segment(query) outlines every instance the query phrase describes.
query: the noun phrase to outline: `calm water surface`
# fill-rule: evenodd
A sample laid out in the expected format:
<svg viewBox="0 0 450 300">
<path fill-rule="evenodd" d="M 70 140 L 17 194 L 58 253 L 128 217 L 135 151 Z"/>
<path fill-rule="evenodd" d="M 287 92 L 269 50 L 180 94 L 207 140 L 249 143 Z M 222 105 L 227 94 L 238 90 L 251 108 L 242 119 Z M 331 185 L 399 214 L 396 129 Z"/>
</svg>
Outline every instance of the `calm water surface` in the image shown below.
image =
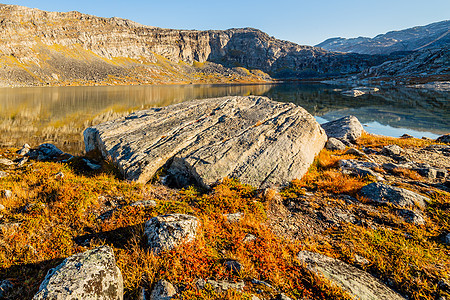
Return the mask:
<svg viewBox="0 0 450 300">
<path fill-rule="evenodd" d="M 82 131 L 87 127 L 128 114 L 133 111 L 151 107 L 164 106 L 193 99 L 238 95 L 263 95 L 277 101 L 292 102 L 305 108 L 321 123 L 351 114 L 357 116 L 368 132 L 397 137 L 405 133 L 418 137 L 425 136 L 435 138 L 442 134 L 450 132 L 450 104 L 448 92 L 434 92 L 410 88 L 382 88 L 380 92 L 374 95 L 365 95 L 355 98 L 347 97 L 340 94 L 342 87 L 319 84 L 281 84 L 277 85 L 193 85 L 89 87 L 4 88 L 0 89 L 0 146 L 18 147 L 26 142 L 33 146 L 45 142 L 50 142 L 71 153 L 80 153 L 83 149 Z"/>
</svg>

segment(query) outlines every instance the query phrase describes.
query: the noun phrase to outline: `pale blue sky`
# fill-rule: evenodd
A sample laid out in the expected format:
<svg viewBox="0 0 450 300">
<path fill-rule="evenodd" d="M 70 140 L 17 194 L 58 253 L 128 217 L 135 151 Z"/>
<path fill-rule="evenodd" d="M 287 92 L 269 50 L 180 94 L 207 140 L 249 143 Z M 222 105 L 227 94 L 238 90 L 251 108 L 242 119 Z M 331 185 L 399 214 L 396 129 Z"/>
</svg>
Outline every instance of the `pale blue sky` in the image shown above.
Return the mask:
<svg viewBox="0 0 450 300">
<path fill-rule="evenodd" d="M 374 0 L 370 1 L 338 0 L 307 1 L 301 0 L 272 1 L 262 0 L 231 0 L 225 1 L 203 0 L 193 1 L 185 0 L 147 1 L 129 0 L 125 1 L 105 0 L 60 0 L 16 1 L 0 0 L 0 2 L 7 4 L 16 4 L 51 11 L 77 11 L 103 17 L 123 17 L 143 24 L 166 28 L 183 29 L 224 29 L 240 27 L 251 27 L 260 29 L 277 38 L 307 45 L 314 45 L 328 38 L 337 36 L 348 37 L 367 36 L 371 37 L 392 30 L 397 30 L 444 20 L 450 19 L 450 0 Z"/>
</svg>

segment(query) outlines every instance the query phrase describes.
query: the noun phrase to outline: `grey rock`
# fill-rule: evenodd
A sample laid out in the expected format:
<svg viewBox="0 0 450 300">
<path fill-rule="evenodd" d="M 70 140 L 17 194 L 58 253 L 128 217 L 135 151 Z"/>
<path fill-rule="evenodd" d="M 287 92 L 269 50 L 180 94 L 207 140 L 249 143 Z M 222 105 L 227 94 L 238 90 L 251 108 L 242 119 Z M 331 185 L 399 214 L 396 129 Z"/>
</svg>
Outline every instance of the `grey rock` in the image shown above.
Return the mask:
<svg viewBox="0 0 450 300">
<path fill-rule="evenodd" d="M 252 234 L 248 234 L 243 238 L 243 242 L 246 243 L 248 243 L 253 241 L 257 239 L 258 238 L 254 235 Z"/>
<path fill-rule="evenodd" d="M 64 299 L 68 300 L 73 299 L 103 299 L 107 300 L 116 299 L 123 299 L 123 282 L 122 275 L 116 263 L 113 251 L 109 246 L 103 246 L 85 252 L 76 254 L 67 258 L 59 265 L 48 272 L 44 280 L 41 284 L 38 292 L 33 298 L 34 300 L 47 299 Z"/>
<path fill-rule="evenodd" d="M 243 281 L 234 282 L 224 281 L 219 281 L 207 279 L 207 280 L 203 279 L 199 279 L 198 281 L 197 279 L 196 285 L 199 289 L 203 289 L 208 285 L 213 289 L 218 292 L 220 292 L 230 290 L 243 291 L 245 284 Z"/>
<path fill-rule="evenodd" d="M 166 250 L 170 250 L 178 246 L 183 242 L 190 242 L 195 238 L 199 222 L 197 218 L 193 216 L 182 214 L 170 214 L 166 215 L 158 216 L 151 219 L 145 223 L 145 234 L 147 237 L 149 247 L 157 253 Z"/>
<path fill-rule="evenodd" d="M 275 289 L 272 285 L 271 285 L 268 283 L 264 281 L 259 280 L 255 278 L 254 277 L 251 281 L 251 283 L 252 283 L 256 285 L 262 285 L 268 288 L 276 290 Z"/>
<path fill-rule="evenodd" d="M 45 143 L 40 145 L 35 149 L 31 149 L 26 155 L 33 159 L 44 161 L 56 159 L 64 154 L 64 152 L 56 147 L 55 145 L 47 143 Z"/>
<path fill-rule="evenodd" d="M 233 223 L 239 222 L 242 218 L 243 217 L 243 213 L 239 212 L 231 214 L 224 214 L 224 216 L 228 222 Z"/>
<path fill-rule="evenodd" d="M 264 97 L 230 97 L 196 100 L 160 108 L 156 108 L 137 112 L 125 117 L 89 128 L 84 131 L 84 138 L 87 152 L 97 149 L 106 157 L 111 156 L 127 179 L 145 183 L 150 180 L 157 170 L 164 166 L 175 182 L 181 186 L 195 182 L 206 187 L 225 177 L 237 178 L 242 182 L 260 188 L 274 185 L 278 186 L 288 184 L 293 178 L 302 178 L 316 155 L 324 146 L 326 137 L 323 131 L 313 117 L 302 108 L 293 104 L 276 102 Z"/>
<path fill-rule="evenodd" d="M 362 157 L 369 158 L 365 153 L 359 150 L 354 148 L 352 148 L 348 149 L 345 153 L 345 154 L 349 154 L 358 156 Z"/>
<path fill-rule="evenodd" d="M 239 261 L 235 260 L 226 260 L 224 264 L 227 270 L 237 274 L 241 272 L 243 270 L 243 266 L 242 265 Z"/>
<path fill-rule="evenodd" d="M 86 164 L 88 168 L 89 167 L 92 170 L 99 170 L 101 167 L 101 165 L 92 163 L 90 160 L 83 158 L 83 160 Z"/>
<path fill-rule="evenodd" d="M 450 134 L 446 134 L 444 135 L 443 135 L 437 138 L 436 141 L 437 142 L 445 143 L 449 144 L 450 142 Z"/>
<path fill-rule="evenodd" d="M 348 142 L 353 143 L 360 137 L 363 131 L 363 127 L 359 121 L 355 116 L 347 116 L 336 120 L 325 123 L 321 125 L 327 134 L 328 138 L 332 137 L 340 140 L 344 142 Z"/>
<path fill-rule="evenodd" d="M 368 273 L 341 261 L 321 254 L 307 251 L 300 251 L 297 257 L 300 261 L 304 262 L 308 269 L 316 274 L 321 275 L 346 291 L 355 299 L 369 299 L 373 300 L 378 299 L 403 300 L 405 299 L 392 290 L 379 280 Z"/>
<path fill-rule="evenodd" d="M 1 192 L 1 196 L 5 198 L 7 198 L 7 199 L 12 197 L 12 191 L 8 190 L 2 190 Z"/>
<path fill-rule="evenodd" d="M 450 245 L 450 232 L 445 233 L 443 234 L 441 239 L 444 244 Z"/>
<path fill-rule="evenodd" d="M 344 150 L 346 149 L 346 145 L 344 143 L 337 139 L 332 137 L 330 137 L 326 143 L 325 148 L 332 151 L 339 150 Z"/>
<path fill-rule="evenodd" d="M 169 282 L 165 280 L 161 280 L 156 283 L 150 295 L 150 300 L 169 300 L 173 298 L 176 294 L 177 292 L 175 287 Z"/>
<path fill-rule="evenodd" d="M 405 139 L 409 139 L 414 138 L 412 135 L 406 134 L 402 134 L 404 135 L 400 136 L 400 138 Z"/>
<path fill-rule="evenodd" d="M 8 280 L 2 280 L 0 283 L 0 299 L 6 298 L 7 295 L 9 291 L 13 288 L 13 284 Z"/>
<path fill-rule="evenodd" d="M 9 175 L 5 172 L 4 171 L 0 171 L 0 178 L 3 178 L 8 176 Z"/>
<path fill-rule="evenodd" d="M 444 178 L 444 179 L 447 177 L 448 173 L 449 172 L 445 169 L 440 169 L 427 166 L 428 167 L 420 168 L 414 168 L 415 172 L 416 171 L 422 176 L 429 179 Z"/>
<path fill-rule="evenodd" d="M 381 151 L 381 154 L 388 156 L 395 156 L 400 155 L 403 151 L 403 149 L 397 145 L 387 145 L 389 146 L 384 146 Z"/>
<path fill-rule="evenodd" d="M 357 254 L 354 255 L 355 261 L 356 263 L 361 266 L 369 265 L 370 263 L 371 262 L 364 257 Z"/>
<path fill-rule="evenodd" d="M 382 203 L 391 203 L 397 205 L 401 207 L 412 207 L 417 206 L 420 208 L 424 208 L 429 200 L 429 198 L 408 190 L 380 183 L 372 183 L 365 186 L 361 189 L 362 196 L 366 197 L 371 200 L 375 202 Z"/>
<path fill-rule="evenodd" d="M 28 157 L 24 157 L 20 159 L 17 161 L 17 163 L 18 167 L 22 167 L 28 160 Z"/>
<path fill-rule="evenodd" d="M 9 166 L 14 165 L 14 162 L 12 160 L 4 158 L 0 158 L 0 165 Z"/>
<path fill-rule="evenodd" d="M 31 146 L 30 148 L 30 145 L 26 144 L 25 143 L 21 149 L 17 151 L 17 154 L 23 156 L 27 154 L 30 150 Z"/>
<path fill-rule="evenodd" d="M 401 209 L 396 212 L 407 222 L 410 223 L 417 225 L 423 225 L 425 224 L 425 220 L 423 214 L 420 212 L 414 210 L 408 209 Z"/>
<path fill-rule="evenodd" d="M 130 204 L 130 206 L 134 206 L 149 207 L 156 207 L 157 205 L 156 201 L 152 200 L 140 200 L 142 201 L 137 201 Z"/>
<path fill-rule="evenodd" d="M 363 176 L 372 176 L 378 180 L 378 181 L 382 181 L 385 179 L 379 174 L 371 169 L 376 168 L 380 166 L 376 163 L 360 161 L 351 159 L 347 160 L 340 160 L 339 163 L 341 169 L 343 173 L 348 174 L 365 177 Z"/>
</svg>

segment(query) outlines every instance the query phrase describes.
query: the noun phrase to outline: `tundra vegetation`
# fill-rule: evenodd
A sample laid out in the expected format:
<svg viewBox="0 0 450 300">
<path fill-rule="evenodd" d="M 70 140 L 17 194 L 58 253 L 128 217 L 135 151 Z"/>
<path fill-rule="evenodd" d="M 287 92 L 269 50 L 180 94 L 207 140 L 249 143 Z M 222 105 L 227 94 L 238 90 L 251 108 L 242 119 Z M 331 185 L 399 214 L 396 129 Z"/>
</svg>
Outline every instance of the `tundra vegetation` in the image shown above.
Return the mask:
<svg viewBox="0 0 450 300">
<path fill-rule="evenodd" d="M 271 299 L 282 293 L 294 299 L 351 299 L 347 293 L 308 270 L 297 258 L 297 253 L 302 250 L 317 252 L 343 260 L 371 273 L 400 293 L 412 299 L 436 299 L 441 296 L 449 297 L 449 291 L 441 288 L 443 282 L 448 282 L 450 271 L 449 246 L 440 241 L 443 232 L 450 232 L 450 194 L 430 185 L 423 187 L 409 182 L 426 180 L 414 171 L 398 170 L 396 174 L 403 186 L 428 196 L 431 200 L 424 211 L 426 219 L 425 225 L 414 225 L 399 217 L 393 205 L 368 205 L 359 207 L 360 223 L 344 222 L 298 238 L 275 229 L 278 221 L 275 217 L 279 208 L 287 203 L 307 203 L 310 207 L 353 211 L 358 203 L 366 204 L 370 201 L 359 194 L 360 188 L 376 180 L 370 176 L 362 177 L 344 174 L 339 168 L 339 160 L 357 158 L 344 150 L 331 151 L 323 149 L 305 176 L 292 182 L 278 193 L 272 190 L 261 191 L 226 177 L 209 192 L 193 187 L 177 190 L 167 188 L 157 183 L 140 184 L 124 181 L 110 161 L 103 161 L 101 169 L 93 171 L 83 168 L 83 158 L 77 157 L 66 163 L 31 161 L 10 166 L 0 165 L 0 169 L 9 175 L 0 179 L 0 190 L 10 190 L 12 195 L 1 195 L 0 202 L 3 206 L 0 218 L 0 278 L 11 282 L 13 286 L 8 295 L 12 299 L 30 299 L 36 293 L 48 270 L 70 255 L 103 245 L 111 245 L 124 280 L 125 299 L 137 299 L 143 287 L 149 290 L 162 278 L 178 286 L 177 299 L 251 299 L 253 294 L 262 299 Z M 144 223 L 154 216 L 171 213 L 184 213 L 196 216 L 201 224 L 197 237 L 191 242 L 158 254 L 148 250 L 144 236 Z M 378 150 L 387 145 L 397 144 L 404 148 L 423 147 L 433 142 L 424 140 L 383 138 L 364 134 L 357 142 L 359 147 L 371 147 Z M 245 282 L 244 291 L 217 291 L 212 288 L 197 289 L 196 283 L 199 278 L 207 279 Z M 239 272 L 228 271 L 224 262 L 231 259 L 238 260 L 242 267 Z M 0 149 L 0 158 L 17 159 L 16 149 Z M 228 221 L 225 214 L 242 213 L 242 217 L 236 222 Z M 155 200 L 156 206 L 130 205 L 142 200 Z M 365 257 L 368 263 L 358 265 L 355 257 Z M 87 153 L 87 158 L 98 159 L 95 153 Z M 344 201 L 343 193 L 356 200 Z M 376 226 L 365 220 L 378 220 Z M 270 285 L 260 285 L 259 280 Z"/>
</svg>

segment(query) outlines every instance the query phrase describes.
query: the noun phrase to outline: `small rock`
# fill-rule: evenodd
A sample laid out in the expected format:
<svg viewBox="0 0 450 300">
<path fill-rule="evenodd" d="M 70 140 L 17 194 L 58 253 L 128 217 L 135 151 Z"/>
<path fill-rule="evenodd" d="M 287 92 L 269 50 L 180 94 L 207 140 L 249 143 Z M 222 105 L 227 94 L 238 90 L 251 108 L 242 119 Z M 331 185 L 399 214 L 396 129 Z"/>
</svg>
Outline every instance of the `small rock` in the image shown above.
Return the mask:
<svg viewBox="0 0 450 300">
<path fill-rule="evenodd" d="M 156 283 L 156 284 L 153 289 L 150 296 L 150 300 L 169 300 L 173 298 L 173 296 L 175 296 L 177 292 L 174 286 L 169 282 L 165 280 L 161 280 Z"/>
<path fill-rule="evenodd" d="M 257 237 L 255 235 L 251 234 L 247 234 L 243 239 L 244 244 L 245 243 L 248 243 L 253 241 L 256 240 Z"/>
<path fill-rule="evenodd" d="M 355 254 L 354 257 L 356 263 L 361 266 L 369 265 L 370 263 L 371 262 L 364 257 L 357 254 Z"/>
<path fill-rule="evenodd" d="M 254 278 L 251 280 L 251 284 L 252 283 L 256 285 L 263 285 L 271 289 L 276 289 L 273 286 L 268 283 L 264 281 L 262 281 Z"/>
<path fill-rule="evenodd" d="M 12 197 L 12 191 L 8 190 L 2 190 L 2 194 L 1 192 L 2 197 L 7 198 L 7 199 Z"/>
<path fill-rule="evenodd" d="M 347 116 L 336 120 L 332 121 L 322 124 L 321 125 L 327 134 L 328 138 L 332 137 L 340 140 L 345 143 L 346 142 L 354 143 L 362 135 L 363 127 L 357 118 L 353 116 Z"/>
<path fill-rule="evenodd" d="M 8 174 L 6 172 L 2 171 L 0 171 L 0 178 L 3 178 L 7 176 Z"/>
<path fill-rule="evenodd" d="M 145 234 L 148 240 L 148 246 L 157 253 L 164 250 L 170 250 L 176 247 L 183 242 L 190 242 L 195 238 L 197 229 L 199 222 L 196 217 L 184 214 L 167 214 L 169 215 L 158 216 L 153 218 L 146 222 L 145 227 Z"/>
<path fill-rule="evenodd" d="M 403 150 L 400 146 L 396 145 L 387 145 L 389 146 L 384 146 L 381 151 L 381 154 L 388 156 L 396 156 L 400 155 L 403 151 Z"/>
<path fill-rule="evenodd" d="M 417 225 L 423 225 L 425 224 L 425 220 L 422 214 L 422 213 L 413 210 L 407 209 L 401 209 L 397 211 L 398 214 L 403 217 L 403 218 L 406 222 L 411 223 Z"/>
<path fill-rule="evenodd" d="M 252 293 L 250 300 L 260 300 L 260 298 L 253 294 Z"/>
<path fill-rule="evenodd" d="M 83 160 L 86 164 L 91 170 L 99 170 L 101 167 L 101 165 L 95 164 L 90 161 L 90 160 L 83 158 Z"/>
<path fill-rule="evenodd" d="M 405 139 L 415 138 L 411 135 L 407 134 L 403 134 L 400 138 Z"/>
<path fill-rule="evenodd" d="M 6 296 L 11 289 L 13 288 L 13 284 L 8 280 L 2 280 L 0 283 L 0 299 L 6 298 Z"/>
<path fill-rule="evenodd" d="M 412 207 L 417 206 L 421 208 L 424 208 L 429 200 L 430 199 L 414 192 L 402 188 L 394 187 L 388 185 L 380 183 L 372 183 L 365 186 L 361 189 L 362 196 L 366 197 L 371 200 L 375 202 L 382 203 L 390 203 L 395 204 L 402 207 Z"/>
<path fill-rule="evenodd" d="M 345 153 L 346 154 L 355 155 L 357 156 L 369 158 L 365 153 L 361 151 L 354 148 L 352 148 L 348 149 Z"/>
<path fill-rule="evenodd" d="M 369 162 L 360 161 L 351 159 L 347 160 L 340 160 L 339 163 L 341 169 L 343 173 L 353 175 L 365 177 L 363 176 L 371 176 L 375 177 L 378 181 L 384 181 L 384 179 L 380 174 L 370 169 L 379 167 L 379 165 L 375 163 Z"/>
<path fill-rule="evenodd" d="M 50 299 L 64 299 L 68 300 L 83 299 L 114 300 L 112 299 L 123 300 L 123 281 L 121 271 L 117 266 L 113 251 L 109 246 L 103 246 L 97 248 L 73 255 L 65 259 L 61 264 L 54 268 L 49 270 L 44 280 L 41 284 L 38 292 L 33 298 L 33 300 Z"/>
<path fill-rule="evenodd" d="M 239 212 L 231 214 L 226 214 L 222 215 L 226 218 L 227 221 L 231 223 L 235 223 L 239 222 L 242 218 L 243 217 L 243 213 Z"/>
<path fill-rule="evenodd" d="M 149 207 L 156 207 L 157 205 L 156 201 L 152 200 L 140 200 L 142 201 L 137 201 L 133 203 L 130 204 L 130 206 L 134 206 Z"/>
<path fill-rule="evenodd" d="M 28 160 L 28 157 L 24 157 L 22 158 L 17 161 L 18 165 L 18 167 L 22 167 Z"/>
<path fill-rule="evenodd" d="M 220 292 L 230 290 L 243 291 L 245 284 L 243 281 L 235 282 L 223 281 L 219 281 L 207 279 L 208 280 L 200 279 L 196 281 L 196 285 L 199 289 L 203 289 L 207 286 L 205 285 L 210 285 L 211 288 L 218 292 Z"/>
<path fill-rule="evenodd" d="M 4 205 L 0 204 L 0 211 L 2 211 L 6 209 Z"/>
<path fill-rule="evenodd" d="M 34 149 L 31 149 L 26 155 L 33 159 L 38 159 L 36 160 L 43 161 L 52 160 L 64 155 L 64 152 L 59 149 L 54 145 L 53 144 L 45 143 L 46 144 L 41 144 L 38 148 Z"/>
<path fill-rule="evenodd" d="M 4 158 L 1 158 L 0 161 L 0 165 L 9 166 L 13 165 L 15 163 L 12 160 Z"/>
<path fill-rule="evenodd" d="M 25 144 L 21 147 L 23 148 L 19 150 L 18 149 L 17 154 L 23 156 L 27 154 L 30 150 L 31 147 L 29 146 L 31 145 Z"/>
<path fill-rule="evenodd" d="M 236 260 L 227 260 L 224 264 L 227 270 L 237 274 L 241 272 L 243 269 L 243 267 L 241 263 Z"/>
<path fill-rule="evenodd" d="M 65 175 L 63 174 L 65 173 L 59 172 L 54 176 L 56 180 L 60 180 L 63 179 Z"/>
<path fill-rule="evenodd" d="M 450 134 L 447 134 L 443 135 L 437 138 L 436 141 L 437 142 L 444 143 L 448 143 L 446 144 L 450 143 Z"/>
<path fill-rule="evenodd" d="M 450 233 L 444 233 L 441 238 L 442 242 L 445 244 L 450 245 Z"/>
<path fill-rule="evenodd" d="M 333 151 L 338 150 L 344 150 L 346 149 L 346 145 L 344 143 L 337 139 L 332 137 L 330 137 L 325 145 L 326 149 Z"/>
</svg>

